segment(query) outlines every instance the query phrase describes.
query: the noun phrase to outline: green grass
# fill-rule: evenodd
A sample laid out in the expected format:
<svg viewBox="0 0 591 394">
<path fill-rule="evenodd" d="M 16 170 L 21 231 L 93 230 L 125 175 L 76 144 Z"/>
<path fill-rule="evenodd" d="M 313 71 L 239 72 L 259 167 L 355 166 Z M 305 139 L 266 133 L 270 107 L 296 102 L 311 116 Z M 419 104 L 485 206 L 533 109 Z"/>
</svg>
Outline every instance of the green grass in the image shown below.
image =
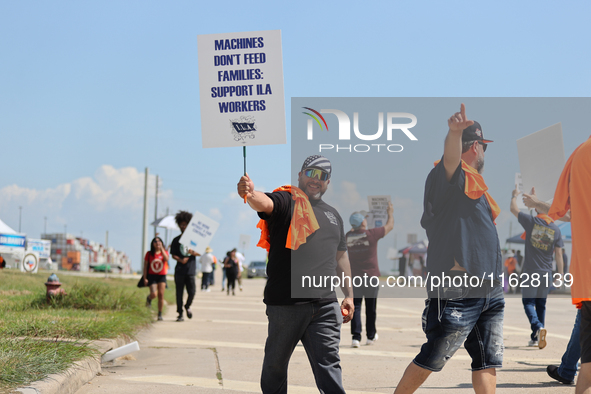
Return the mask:
<svg viewBox="0 0 591 394">
<path fill-rule="evenodd" d="M 133 337 L 140 328 L 144 327 L 154 320 L 157 301 L 153 301 L 152 308 L 145 308 L 145 299 L 148 292 L 147 288 L 138 289 L 136 285 L 139 279 L 124 279 L 95 277 L 89 278 L 72 276 L 57 272 L 63 287 L 68 295 L 53 298 L 48 302 L 45 294 L 46 290 L 44 283 L 50 273 L 26 274 L 10 270 L 0 270 L 0 339 L 0 391 L 12 389 L 43 378 L 49 374 L 63 371 L 73 362 L 89 355 L 93 350 L 86 345 L 86 341 L 91 340 L 124 336 Z M 164 297 L 169 304 L 174 304 L 174 284 L 170 283 Z"/>
<path fill-rule="evenodd" d="M 9 392 L 19 386 L 42 379 L 53 373 L 58 373 L 68 368 L 71 364 L 88 356 L 97 355 L 96 351 L 84 343 L 48 342 L 30 339 L 21 339 L 9 338 L 0 340 L 0 382 L 0 392 Z"/>
</svg>

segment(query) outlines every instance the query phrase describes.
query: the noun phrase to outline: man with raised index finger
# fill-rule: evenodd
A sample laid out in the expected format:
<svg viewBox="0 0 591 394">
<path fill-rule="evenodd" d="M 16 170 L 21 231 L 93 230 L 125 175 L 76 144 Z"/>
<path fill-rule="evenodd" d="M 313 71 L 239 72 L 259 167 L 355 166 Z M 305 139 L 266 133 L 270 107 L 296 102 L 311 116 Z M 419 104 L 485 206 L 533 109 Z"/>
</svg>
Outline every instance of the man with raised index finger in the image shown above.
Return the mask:
<svg viewBox="0 0 591 394">
<path fill-rule="evenodd" d="M 303 275 L 351 275 L 346 246 L 343 221 L 338 212 L 322 200 L 322 195 L 326 192 L 332 171 L 331 163 L 325 157 L 314 155 L 305 160 L 298 175 L 298 187 L 283 186 L 270 193 L 255 191 L 253 182 L 248 175 L 241 177 L 237 187 L 240 198 L 246 196 L 248 204 L 256 211 L 261 219 L 258 226 L 263 231 L 258 246 L 266 247 L 269 252 L 267 269 L 268 279 L 264 292 L 264 299 L 268 321 L 268 330 L 261 379 L 262 393 L 287 393 L 287 372 L 289 360 L 297 343 L 301 340 L 309 359 L 317 386 L 321 393 L 344 393 L 340 363 L 339 348 L 341 323 L 350 322 L 354 311 L 351 283 L 341 287 L 346 296 L 340 307 L 333 289 L 303 289 L 301 282 Z"/>
<path fill-rule="evenodd" d="M 499 241 L 494 221 L 500 212 L 499 207 L 487 191 L 487 187 L 481 174 L 484 168 L 484 153 L 491 140 L 484 140 L 480 124 L 467 118 L 464 103 L 459 111 L 448 119 L 449 130 L 445 141 L 443 159 L 437 162 L 427 178 L 424 197 L 424 212 L 420 223 L 426 230 L 429 241 L 428 251 L 429 259 L 428 269 L 431 281 L 427 284 L 428 296 L 423 314 L 423 329 L 427 338 L 419 353 L 407 368 L 394 393 L 411 393 L 418 389 L 432 372 L 439 372 L 463 343 L 471 358 L 472 382 L 476 394 L 494 392 L 496 388 L 496 368 L 502 367 L 503 347 L 502 331 L 504 307 L 503 290 L 498 276 L 503 272 Z"/>
</svg>

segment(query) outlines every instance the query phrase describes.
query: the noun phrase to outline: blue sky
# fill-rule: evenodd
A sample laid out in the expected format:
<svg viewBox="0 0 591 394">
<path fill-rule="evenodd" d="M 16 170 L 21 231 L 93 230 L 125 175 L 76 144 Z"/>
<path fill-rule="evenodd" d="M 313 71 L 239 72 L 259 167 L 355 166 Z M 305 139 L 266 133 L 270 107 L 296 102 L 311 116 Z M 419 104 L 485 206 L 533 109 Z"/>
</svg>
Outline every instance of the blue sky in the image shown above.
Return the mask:
<svg viewBox="0 0 591 394">
<path fill-rule="evenodd" d="M 583 2 L 498 2 L 487 4 L 466 1 L 374 2 L 361 6 L 358 2 L 229 2 L 218 3 L 135 1 L 118 2 L 24 1 L 0 3 L 0 145 L 3 159 L 0 174 L 0 218 L 17 230 L 19 206 L 23 206 L 22 231 L 35 238 L 42 232 L 46 215 L 48 232 L 69 232 L 102 242 L 108 229 L 110 245 L 129 254 L 137 269 L 140 260 L 143 169 L 147 167 L 161 178 L 160 214 L 181 209 L 199 211 L 221 222 L 212 246 L 218 257 L 238 244 L 240 233 L 257 237 L 256 216 L 235 197 L 235 185 L 243 170 L 240 148 L 201 149 L 197 56 L 197 34 L 281 29 L 282 35 L 288 141 L 290 141 L 291 97 L 588 97 L 591 86 L 591 54 L 585 49 L 590 32 L 588 21 L 591 5 Z M 248 151 L 248 170 L 258 185 L 268 191 L 291 180 L 291 145 L 251 147 Z M 485 174 L 493 195 L 510 196 L 511 185 L 503 185 L 508 170 L 498 171 L 490 164 Z M 587 129 L 565 133 L 565 150 L 567 155 L 591 133 Z M 419 222 L 410 216 L 394 230 L 400 248 L 408 227 Z M 404 187 L 420 191 L 424 186 L 424 174 L 420 173 Z M 247 260 L 264 257 L 252 242 L 247 253 Z M 441 141 L 446 128 L 443 122 L 436 138 Z M 416 153 L 431 162 L 432 153 Z M 153 194 L 149 214 L 154 216 Z M 502 209 L 509 203 L 498 197 Z"/>
</svg>

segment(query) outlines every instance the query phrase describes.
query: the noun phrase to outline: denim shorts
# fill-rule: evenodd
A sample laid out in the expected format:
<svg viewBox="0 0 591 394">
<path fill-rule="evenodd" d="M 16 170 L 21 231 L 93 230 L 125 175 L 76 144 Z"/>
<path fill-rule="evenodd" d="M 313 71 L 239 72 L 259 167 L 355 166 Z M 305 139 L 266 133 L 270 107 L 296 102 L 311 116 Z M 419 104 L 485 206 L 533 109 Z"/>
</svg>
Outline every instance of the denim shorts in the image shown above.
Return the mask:
<svg viewBox="0 0 591 394">
<path fill-rule="evenodd" d="M 503 321 L 505 301 L 504 302 L 502 287 L 496 287 L 486 289 L 484 296 L 479 298 L 472 298 L 476 289 L 467 287 L 439 288 L 439 298 L 430 298 L 425 301 L 425 307 L 422 317 L 422 327 L 428 341 L 422 345 L 420 352 L 413 361 L 418 366 L 434 372 L 439 372 L 463 343 L 472 359 L 471 368 L 474 371 L 490 368 L 501 368 L 504 348 L 503 341 Z M 481 287 L 476 293 L 482 294 Z"/>
</svg>

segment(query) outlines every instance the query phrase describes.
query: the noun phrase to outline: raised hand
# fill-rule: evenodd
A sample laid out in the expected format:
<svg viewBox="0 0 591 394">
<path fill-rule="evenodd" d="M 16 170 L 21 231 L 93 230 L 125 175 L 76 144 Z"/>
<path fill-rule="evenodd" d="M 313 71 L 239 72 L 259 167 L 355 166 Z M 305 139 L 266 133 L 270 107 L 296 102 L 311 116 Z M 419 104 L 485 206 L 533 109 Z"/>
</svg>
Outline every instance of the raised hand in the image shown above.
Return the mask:
<svg viewBox="0 0 591 394">
<path fill-rule="evenodd" d="M 474 121 L 468 120 L 465 109 L 465 106 L 462 102 L 460 112 L 457 112 L 448 119 L 448 124 L 450 131 L 458 133 L 461 132 L 468 127 L 474 124 Z"/>
</svg>

